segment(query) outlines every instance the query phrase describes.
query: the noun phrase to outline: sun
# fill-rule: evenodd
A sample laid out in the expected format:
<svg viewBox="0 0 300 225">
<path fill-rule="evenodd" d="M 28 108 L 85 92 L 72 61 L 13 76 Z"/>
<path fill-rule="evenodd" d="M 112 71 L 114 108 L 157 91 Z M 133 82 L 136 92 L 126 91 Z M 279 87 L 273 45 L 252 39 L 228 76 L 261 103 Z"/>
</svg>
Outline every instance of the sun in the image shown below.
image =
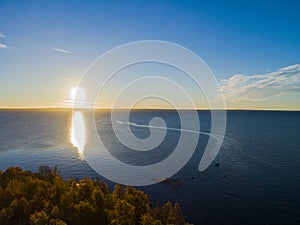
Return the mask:
<svg viewBox="0 0 300 225">
<path fill-rule="evenodd" d="M 70 91 L 70 97 L 73 101 L 76 97 L 77 89 L 79 88 L 72 88 Z"/>
<path fill-rule="evenodd" d="M 79 100 L 84 100 L 85 98 L 85 93 L 83 89 L 76 87 L 74 89 L 73 87 L 70 91 L 70 96 L 71 100 L 75 100 L 77 98 Z"/>
</svg>

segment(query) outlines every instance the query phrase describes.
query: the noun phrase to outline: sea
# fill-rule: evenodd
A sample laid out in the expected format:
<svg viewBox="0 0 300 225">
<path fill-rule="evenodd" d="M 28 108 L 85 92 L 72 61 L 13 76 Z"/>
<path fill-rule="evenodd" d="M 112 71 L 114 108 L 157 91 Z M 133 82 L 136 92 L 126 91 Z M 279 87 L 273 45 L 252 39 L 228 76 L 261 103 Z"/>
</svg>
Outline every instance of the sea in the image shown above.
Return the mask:
<svg viewBox="0 0 300 225">
<path fill-rule="evenodd" d="M 201 224 L 300 224 L 300 112 L 292 111 L 261 111 L 233 110 L 227 111 L 227 123 L 222 145 L 217 156 L 206 170 L 200 172 L 198 167 L 210 137 L 211 127 L 211 111 L 201 110 L 196 112 L 199 117 L 200 127 L 198 131 L 199 138 L 195 151 L 184 167 L 167 180 L 152 185 L 135 187 L 147 193 L 153 205 L 161 205 L 168 201 L 179 203 L 188 221 L 196 225 Z M 94 179 L 102 179 L 106 181 L 111 189 L 116 184 L 97 173 L 84 158 L 84 146 L 88 144 L 89 140 L 86 136 L 86 142 L 74 141 L 74 112 L 65 109 L 42 110 L 0 110 L 0 171 L 12 166 L 18 166 L 26 170 L 37 171 L 40 165 L 57 166 L 63 178 L 67 179 L 71 176 L 79 180 L 85 176 Z M 97 110 L 94 119 L 98 135 L 104 145 L 116 159 L 129 164 L 142 166 L 156 163 L 170 156 L 178 143 L 180 136 L 187 130 L 182 130 L 178 110 L 131 110 L 128 125 L 136 138 L 144 139 L 150 136 L 154 128 L 148 125 L 153 117 L 159 117 L 165 121 L 166 133 L 164 140 L 152 151 L 136 152 L 123 145 L 116 136 L 111 121 L 111 110 Z M 82 121 L 84 127 L 85 112 L 81 112 Z M 137 170 L 136 179 L 141 175 Z M 122 126 L 123 121 L 119 121 L 118 126 Z M 86 131 L 85 136 L 90 135 Z"/>
</svg>

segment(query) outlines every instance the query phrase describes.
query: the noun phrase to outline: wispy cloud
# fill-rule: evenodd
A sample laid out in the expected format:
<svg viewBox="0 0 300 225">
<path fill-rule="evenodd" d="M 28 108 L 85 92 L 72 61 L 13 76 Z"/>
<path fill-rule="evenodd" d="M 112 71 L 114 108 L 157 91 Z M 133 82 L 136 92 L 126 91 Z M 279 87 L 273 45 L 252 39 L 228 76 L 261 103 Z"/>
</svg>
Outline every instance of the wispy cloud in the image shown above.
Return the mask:
<svg viewBox="0 0 300 225">
<path fill-rule="evenodd" d="M 263 101 L 267 100 L 275 96 L 290 95 L 288 94 L 300 93 L 300 64 L 296 64 L 281 69 L 275 72 L 271 72 L 264 74 L 260 74 L 248 76 L 247 75 L 237 74 L 231 77 L 220 82 L 220 86 L 227 103 L 247 103 Z"/>
<path fill-rule="evenodd" d="M 0 49 L 8 49 L 8 46 L 4 44 L 1 44 L 0 42 Z"/>
<path fill-rule="evenodd" d="M 2 33 L 0 31 L 0 38 L 5 38 L 6 36 Z"/>
<path fill-rule="evenodd" d="M 53 50 L 61 53 L 69 54 L 70 52 L 67 50 L 59 48 L 53 48 Z"/>
<path fill-rule="evenodd" d="M 65 81 L 73 81 L 73 79 L 68 77 L 62 79 Z"/>
</svg>

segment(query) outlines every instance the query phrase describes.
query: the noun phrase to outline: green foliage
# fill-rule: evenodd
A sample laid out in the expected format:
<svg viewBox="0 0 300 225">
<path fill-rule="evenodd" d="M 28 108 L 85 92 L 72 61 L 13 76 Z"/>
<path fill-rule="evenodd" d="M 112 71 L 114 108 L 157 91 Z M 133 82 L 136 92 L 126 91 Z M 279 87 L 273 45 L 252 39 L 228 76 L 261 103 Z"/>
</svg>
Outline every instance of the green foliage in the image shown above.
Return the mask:
<svg viewBox="0 0 300 225">
<path fill-rule="evenodd" d="M 16 167 L 10 167 L 4 172 L 0 171 L 0 225 L 7 225 L 11 224 L 22 225 L 83 225 L 87 224 L 92 225 L 161 225 L 180 225 L 187 224 L 180 207 L 177 203 L 173 206 L 169 201 L 161 207 L 152 208 L 148 197 L 144 192 L 128 186 L 124 188 L 122 185 L 116 185 L 111 193 L 106 183 L 86 178 L 82 180 L 69 179 L 67 182 L 61 178 L 56 167 L 52 169 L 46 166 L 41 166 L 36 174 L 29 171 L 24 171 L 20 168 Z"/>
</svg>

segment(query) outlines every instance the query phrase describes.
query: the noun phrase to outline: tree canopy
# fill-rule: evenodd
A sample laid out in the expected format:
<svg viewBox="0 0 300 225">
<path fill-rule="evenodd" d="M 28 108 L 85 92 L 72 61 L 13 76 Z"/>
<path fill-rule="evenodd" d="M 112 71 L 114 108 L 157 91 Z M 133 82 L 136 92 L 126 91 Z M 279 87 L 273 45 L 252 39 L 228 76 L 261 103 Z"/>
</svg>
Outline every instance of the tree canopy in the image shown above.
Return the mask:
<svg viewBox="0 0 300 225">
<path fill-rule="evenodd" d="M 60 176 L 56 167 L 52 169 L 46 166 L 41 166 L 36 173 L 25 171 L 18 167 L 10 167 L 4 172 L 0 171 L 0 224 L 3 225 L 9 224 L 22 225 L 105 225 L 178 225 L 188 224 L 179 205 L 175 202 L 174 206 L 169 202 L 160 207 L 152 208 L 148 196 L 142 191 L 129 186 L 124 187 L 117 184 L 111 193 L 105 182 L 97 180 L 92 180 L 86 177 L 78 181 L 72 178 L 66 181 Z"/>
</svg>

